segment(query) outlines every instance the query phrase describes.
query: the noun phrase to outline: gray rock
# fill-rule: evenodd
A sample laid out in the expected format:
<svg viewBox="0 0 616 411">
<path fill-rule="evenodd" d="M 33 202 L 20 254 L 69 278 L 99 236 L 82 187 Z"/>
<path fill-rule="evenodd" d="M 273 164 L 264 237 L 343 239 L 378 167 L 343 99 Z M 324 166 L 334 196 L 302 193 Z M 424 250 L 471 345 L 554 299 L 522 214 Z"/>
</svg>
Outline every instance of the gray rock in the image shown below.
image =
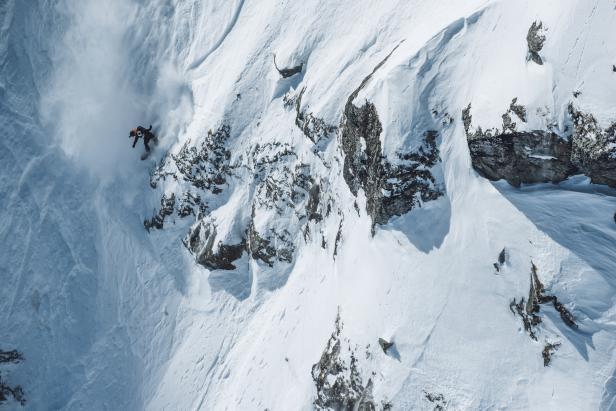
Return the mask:
<svg viewBox="0 0 616 411">
<path fill-rule="evenodd" d="M 570 162 L 571 152 L 571 142 L 566 140 L 551 132 L 535 131 L 531 132 L 519 132 L 497 135 L 492 137 L 476 138 L 468 141 L 473 167 L 483 176 L 491 180 L 497 180 L 504 179 L 514 186 L 518 186 L 522 183 L 560 182 L 576 172 L 576 167 Z"/>
<path fill-rule="evenodd" d="M 337 127 L 326 123 L 324 120 L 314 115 L 313 113 L 302 110 L 301 105 L 303 95 L 305 91 L 303 87 L 299 94 L 295 100 L 296 115 L 295 122 L 296 126 L 302 131 L 305 136 L 311 140 L 314 144 L 321 145 L 332 137 L 337 130 Z"/>
<path fill-rule="evenodd" d="M 208 136 L 203 140 L 199 146 L 192 146 L 189 140 L 184 144 L 177 155 L 171 155 L 180 174 L 183 179 L 199 189 L 210 191 L 214 194 L 222 192 L 224 186 L 230 170 L 229 164 L 230 156 L 230 151 L 225 147 L 230 135 L 230 127 L 227 125 L 223 125 L 215 131 L 208 131 Z"/>
<path fill-rule="evenodd" d="M 539 53 L 542 50 L 546 37 L 543 33 L 543 25 L 541 21 L 534 21 L 528 31 L 526 39 L 527 40 L 528 50 L 527 61 L 531 60 L 540 65 L 542 65 L 543 61 Z"/>
<path fill-rule="evenodd" d="M 390 342 L 382 338 L 379 338 L 378 341 L 379 344 L 383 351 L 383 352 L 387 353 L 387 350 L 393 346 L 395 344 L 392 342 Z"/>
<path fill-rule="evenodd" d="M 276 62 L 276 57 L 274 53 L 274 64 L 276 69 L 283 78 L 287 78 L 301 72 L 303 68 L 303 62 L 298 65 L 293 67 L 280 69 L 277 65 Z"/>
<path fill-rule="evenodd" d="M 260 260 L 272 268 L 275 261 L 292 263 L 295 247 L 292 241 L 291 234 L 287 229 L 280 232 L 272 228 L 264 233 L 258 232 L 252 220 L 248 228 L 248 250 L 254 259 Z"/>
<path fill-rule="evenodd" d="M 382 127 L 375 105 L 367 101 L 360 107 L 355 106 L 353 100 L 380 66 L 387 60 L 388 56 L 372 70 L 372 72 L 348 98 L 340 128 L 341 143 L 344 154 L 343 177 L 353 195 L 357 196 L 359 189 L 363 189 L 366 195 L 366 211 L 371 216 L 373 224 L 386 224 L 392 216 L 404 214 L 418 205 L 420 201 L 428 201 L 438 198 L 442 193 L 435 185 L 435 180 L 430 170 L 439 160 L 436 139 L 438 135 L 437 131 L 429 130 L 424 133 L 424 145 L 416 152 L 398 153 L 398 164 L 393 164 L 383 157 L 380 138 Z"/>
<path fill-rule="evenodd" d="M 184 242 L 188 250 L 195 255 L 196 262 L 209 269 L 216 270 L 233 270 L 237 268 L 233 263 L 241 257 L 246 248 L 246 243 L 244 239 L 239 244 L 224 244 L 221 242 L 216 243 L 217 235 L 216 227 L 214 223 L 200 221 L 189 234 Z"/>
<path fill-rule="evenodd" d="M 163 195 L 160 202 L 161 203 L 161 207 L 157 213 L 152 217 L 150 219 L 144 220 L 144 226 L 146 230 L 150 231 L 150 229 L 163 229 L 166 217 L 172 215 L 175 209 L 175 194 L 171 193 L 169 197 Z"/>
<path fill-rule="evenodd" d="M 547 342 L 544 347 L 543 352 L 542 350 L 542 355 L 544 362 L 544 367 L 545 367 L 549 366 L 552 360 L 552 356 L 558 349 L 561 345 L 560 343 L 551 343 Z"/>
<path fill-rule="evenodd" d="M 604 129 L 600 126 L 594 116 L 590 113 L 585 113 L 576 109 L 573 104 L 569 104 L 568 109 L 573 125 L 571 161 L 585 174 L 590 177 L 591 181 L 598 184 L 606 184 L 612 187 L 616 187 L 616 122 Z"/>
<path fill-rule="evenodd" d="M 499 265 L 504 265 L 506 261 L 506 256 L 507 256 L 505 247 L 504 247 L 500 253 L 499 252 L 498 261 Z"/>
<path fill-rule="evenodd" d="M 343 325 L 338 313 L 335 325 L 335 329 L 328 341 L 326 347 L 317 363 L 313 365 L 311 374 L 317 390 L 316 398 L 313 404 L 316 410 L 365 411 L 387 410 L 391 409 L 391 403 L 383 402 L 378 406 L 373 397 L 373 383 L 371 378 L 364 384 L 361 374 L 358 361 L 352 348 L 344 342 L 341 336 Z M 345 359 L 341 353 L 351 351 L 350 361 Z M 345 346 L 343 352 L 343 343 Z"/>
</svg>

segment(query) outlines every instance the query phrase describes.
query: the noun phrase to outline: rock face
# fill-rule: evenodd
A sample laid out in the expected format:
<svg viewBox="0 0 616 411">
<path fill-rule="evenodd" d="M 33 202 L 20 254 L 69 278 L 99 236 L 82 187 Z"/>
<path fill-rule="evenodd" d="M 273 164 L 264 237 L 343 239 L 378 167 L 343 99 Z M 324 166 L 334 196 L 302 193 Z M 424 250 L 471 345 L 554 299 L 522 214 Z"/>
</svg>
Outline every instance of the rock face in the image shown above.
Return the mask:
<svg viewBox="0 0 616 411">
<path fill-rule="evenodd" d="M 523 298 L 518 302 L 514 297 L 510 304 L 510 310 L 514 315 L 518 315 L 521 319 L 525 330 L 533 340 L 538 341 L 539 326 L 544 321 L 540 315 L 541 305 L 551 303 L 557 312 L 559 312 L 561 320 L 569 327 L 575 331 L 578 327 L 575 318 L 571 312 L 560 302 L 556 296 L 547 294 L 541 281 L 539 280 L 537 267 L 531 261 L 530 287 L 528 301 Z M 542 354 L 544 362 L 544 366 L 548 366 L 552 360 L 552 356 L 561 344 L 546 342 Z"/>
<path fill-rule="evenodd" d="M 12 398 L 15 402 L 19 403 L 22 407 L 26 404 L 26 400 L 24 390 L 20 385 L 12 386 L 2 378 L 0 373 L 0 406 Z M 0 349 L 0 365 L 5 364 L 16 364 L 21 363 L 24 359 L 23 354 L 16 350 L 5 351 Z"/>
<path fill-rule="evenodd" d="M 526 39 L 527 40 L 528 50 L 527 61 L 531 60 L 537 64 L 542 65 L 543 61 L 539 53 L 542 50 L 546 37 L 543 33 L 543 25 L 541 21 L 534 21 L 528 31 Z"/>
<path fill-rule="evenodd" d="M 274 228 L 269 229 L 264 233 L 259 233 L 252 222 L 248 229 L 248 249 L 251 255 L 255 259 L 260 260 L 272 268 L 275 261 L 291 263 L 293 260 L 293 256 L 295 249 L 294 245 L 291 239 L 291 234 L 287 229 L 280 232 Z"/>
<path fill-rule="evenodd" d="M 592 114 L 579 111 L 571 103 L 567 109 L 573 127 L 564 129 L 570 134 L 561 135 L 552 130 L 517 131 L 517 125 L 513 120 L 513 114 L 526 123 L 526 110 L 514 98 L 508 110 L 503 116 L 503 129 L 483 129 L 479 126 L 475 128 L 472 124 L 471 105 L 461 111 L 473 167 L 478 173 L 491 180 L 504 179 L 513 185 L 518 186 L 523 183 L 560 182 L 572 175 L 580 173 L 587 175 L 593 183 L 605 184 L 616 188 L 616 122 L 603 130 Z"/>
<path fill-rule="evenodd" d="M 391 52 L 373 71 L 348 98 L 340 128 L 342 148 L 345 155 L 344 161 L 343 176 L 352 194 L 356 196 L 360 188 L 364 190 L 367 199 L 366 209 L 374 224 L 386 224 L 392 216 L 405 214 L 422 202 L 433 200 L 444 194 L 437 186 L 430 168 L 435 166 L 440 159 L 436 141 L 438 134 L 435 130 L 427 130 L 423 136 L 423 144 L 417 151 L 398 153 L 395 164 L 384 157 L 382 152 L 381 141 L 382 126 L 375 105 L 367 101 L 360 107 L 354 105 L 353 101 L 379 67 L 389 58 Z"/>
<path fill-rule="evenodd" d="M 312 377 L 317 390 L 317 394 L 314 404 L 316 410 L 365 411 L 388 410 L 392 408 L 391 403 L 384 401 L 379 404 L 374 400 L 372 392 L 373 388 L 373 382 L 370 378 L 364 385 L 357 358 L 351 348 L 344 346 L 345 342 L 341 335 L 343 325 L 339 314 L 336 319 L 335 329 L 328 341 L 319 361 L 312 368 Z M 350 351 L 350 359 L 346 359 L 344 354 Z"/>
<path fill-rule="evenodd" d="M 337 131 L 337 127 L 326 123 L 324 120 L 316 116 L 311 112 L 302 109 L 301 104 L 305 88 L 302 89 L 296 98 L 288 100 L 287 104 L 291 104 L 295 103 L 296 116 L 295 121 L 296 126 L 302 131 L 305 136 L 318 146 L 327 141 Z"/>
<path fill-rule="evenodd" d="M 158 212 L 153 217 L 148 220 L 144 220 L 144 226 L 148 231 L 151 229 L 162 229 L 164 225 L 165 218 L 173 214 L 175 205 L 175 196 L 172 192 L 170 196 L 164 194 L 161 199 L 161 207 Z"/>
<path fill-rule="evenodd" d="M 602 184 L 606 184 L 612 187 L 616 187 L 616 122 L 605 129 L 601 128 L 593 115 L 589 113 L 583 113 L 570 104 L 568 110 L 572 120 L 574 128 L 572 138 L 572 162 L 583 171 L 586 175 L 590 177 L 593 183 Z"/>
<path fill-rule="evenodd" d="M 303 67 L 303 62 L 298 65 L 293 67 L 285 68 L 279 68 L 276 63 L 276 57 L 274 54 L 274 65 L 276 69 L 283 78 L 287 78 L 301 72 Z"/>
<path fill-rule="evenodd" d="M 535 131 L 533 132 L 519 132 L 497 135 L 492 137 L 472 139 L 468 143 L 473 166 L 481 175 L 491 180 L 505 179 L 512 185 L 518 186 L 522 183 L 557 182 L 565 180 L 570 175 L 575 173 L 576 169 L 570 161 L 571 151 L 571 143 L 552 132 Z"/>
<path fill-rule="evenodd" d="M 241 257 L 246 248 L 246 244 L 244 240 L 237 244 L 224 244 L 220 241 L 215 245 L 215 241 L 217 237 L 216 226 L 213 222 L 199 222 L 192 230 L 185 241 L 185 245 L 195 256 L 196 262 L 210 269 L 234 270 L 237 267 L 232 263 Z"/>
</svg>

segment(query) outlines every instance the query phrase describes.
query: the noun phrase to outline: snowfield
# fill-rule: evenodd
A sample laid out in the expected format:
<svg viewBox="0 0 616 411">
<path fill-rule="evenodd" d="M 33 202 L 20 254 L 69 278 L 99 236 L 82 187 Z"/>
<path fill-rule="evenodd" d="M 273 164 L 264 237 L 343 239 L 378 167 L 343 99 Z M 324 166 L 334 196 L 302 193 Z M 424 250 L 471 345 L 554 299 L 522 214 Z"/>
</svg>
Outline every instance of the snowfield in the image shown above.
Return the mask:
<svg viewBox="0 0 616 411">
<path fill-rule="evenodd" d="M 24 388 L 25 406 L 9 397 L 0 409 L 57 410 L 616 410 L 616 189 L 577 174 L 562 182 L 515 185 L 483 178 L 473 169 L 467 138 L 479 128 L 505 132 L 505 113 L 520 133 L 546 129 L 566 140 L 572 131 L 569 104 L 592 116 L 605 131 L 616 121 L 616 7 L 613 0 L 427 1 L 129 0 L 33 1 L 5 0 L 0 9 L 0 350 L 19 350 L 25 357 L 20 364 L 0 364 L 0 381 Z M 133 151 L 127 132 L 137 125 L 153 125 L 160 141 L 150 159 L 140 162 L 141 141 Z M 539 64 L 529 57 L 528 27 L 541 20 L 544 38 Z M 284 79 L 274 66 L 273 55 L 281 69 L 302 65 L 301 72 Z M 527 148 L 534 161 L 554 161 L 556 157 Z M 462 111 L 470 105 L 471 122 L 468 128 Z M 383 350 L 379 338 L 395 344 Z M 161 224 L 145 230 L 143 221 Z"/>
</svg>

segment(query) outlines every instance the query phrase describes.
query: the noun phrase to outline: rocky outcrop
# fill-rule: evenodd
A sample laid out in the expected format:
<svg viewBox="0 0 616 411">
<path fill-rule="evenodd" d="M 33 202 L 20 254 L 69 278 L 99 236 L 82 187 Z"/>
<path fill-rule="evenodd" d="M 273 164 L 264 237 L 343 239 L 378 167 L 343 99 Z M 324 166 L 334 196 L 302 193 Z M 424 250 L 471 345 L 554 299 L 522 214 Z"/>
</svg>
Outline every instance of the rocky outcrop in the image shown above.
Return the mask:
<svg viewBox="0 0 616 411">
<path fill-rule="evenodd" d="M 531 288 L 530 286 L 529 296 L 526 307 L 526 312 L 529 314 L 539 313 L 541 304 L 551 303 L 559 314 L 563 322 L 570 327 L 576 329 L 577 325 L 574 317 L 570 311 L 560 302 L 559 302 L 557 297 L 553 295 L 547 295 L 543 285 L 539 279 L 537 273 L 537 267 L 531 262 Z"/>
<path fill-rule="evenodd" d="M 537 341 L 537 337 L 535 327 L 542 322 L 541 318 L 533 312 L 529 313 L 525 309 L 527 305 L 524 298 L 523 298 L 518 302 L 515 297 L 510 303 L 509 307 L 511 312 L 515 315 L 517 314 L 521 319 L 523 324 L 524 329 L 529 335 L 533 340 Z"/>
<path fill-rule="evenodd" d="M 173 214 L 175 207 L 175 194 L 171 193 L 169 197 L 164 194 L 162 197 L 160 202 L 161 206 L 158 212 L 154 216 L 149 219 L 144 220 L 143 224 L 146 230 L 150 231 L 150 229 L 162 229 L 164 226 L 165 218 Z"/>
<path fill-rule="evenodd" d="M 208 207 L 206 203 L 202 201 L 201 197 L 199 195 L 189 192 L 185 192 L 179 202 L 177 209 L 177 213 L 179 217 L 183 218 L 191 215 L 197 217 L 201 216 L 207 211 Z"/>
<path fill-rule="evenodd" d="M 604 184 L 616 187 L 616 122 L 603 130 L 592 114 L 579 111 L 571 103 L 567 109 L 573 127 L 566 128 L 564 133 L 558 133 L 552 129 L 528 131 L 518 131 L 517 124 L 513 119 L 514 115 L 522 121 L 526 123 L 526 108 L 518 104 L 514 97 L 508 110 L 503 116 L 503 129 L 492 128 L 484 130 L 479 126 L 473 128 L 470 104 L 461 112 L 473 167 L 479 174 L 491 180 L 504 179 L 513 185 L 518 186 L 523 183 L 560 182 L 572 175 L 579 173 L 587 175 L 593 183 Z"/>
<path fill-rule="evenodd" d="M 518 99 L 514 97 L 511 102 L 507 111 L 502 116 L 502 129 L 494 128 L 483 129 L 480 125 L 475 128 L 472 123 L 471 104 L 462 110 L 462 118 L 466 135 L 468 140 L 491 138 L 499 135 L 515 133 L 518 129 L 518 124 L 515 120 L 516 118 L 524 123 L 527 123 L 527 111 L 525 106 L 517 103 Z"/>
<path fill-rule="evenodd" d="M 303 68 L 303 62 L 298 65 L 293 67 L 285 68 L 280 69 L 277 65 L 276 61 L 276 57 L 275 53 L 273 57 L 274 59 L 274 65 L 276 69 L 283 78 L 287 78 L 292 76 L 301 72 Z"/>
<path fill-rule="evenodd" d="M 469 139 L 468 144 L 474 169 L 483 176 L 491 180 L 497 180 L 504 179 L 513 185 L 518 186 L 522 183 L 561 182 L 577 171 L 576 167 L 570 162 L 571 150 L 571 142 L 562 138 L 555 133 L 542 131 L 535 131 L 531 132 L 516 132 L 489 137 Z"/>
<path fill-rule="evenodd" d="M 318 146 L 327 141 L 336 133 L 337 127 L 326 123 L 324 120 L 316 116 L 311 112 L 302 109 L 301 104 L 305 88 L 302 88 L 298 96 L 294 100 L 296 113 L 295 124 L 310 141 Z"/>
<path fill-rule="evenodd" d="M 379 338 L 378 341 L 379 345 L 385 354 L 386 352 L 387 354 L 387 350 L 392 347 L 393 347 L 394 343 L 386 340 L 382 338 Z"/>
<path fill-rule="evenodd" d="M 421 201 L 429 201 L 437 198 L 443 194 L 436 184 L 430 168 L 434 166 L 439 160 L 436 140 L 438 135 L 437 131 L 429 130 L 424 133 L 422 147 L 413 152 L 398 153 L 396 163 L 389 162 L 382 154 L 381 140 L 382 126 L 375 105 L 367 101 L 359 107 L 353 103 L 358 94 L 372 76 L 391 54 L 391 52 L 362 82 L 347 100 L 340 128 L 340 134 L 342 149 L 345 155 L 343 169 L 343 176 L 352 194 L 356 196 L 360 188 L 364 190 L 366 197 L 366 211 L 371 217 L 374 224 L 386 224 L 392 216 L 404 214 L 419 205 Z"/>
<path fill-rule="evenodd" d="M 518 303 L 514 297 L 510 304 L 510 309 L 514 315 L 518 315 L 522 320 L 524 328 L 533 340 L 537 341 L 537 332 L 536 327 L 543 321 L 539 316 L 541 304 L 551 303 L 559 314 L 563 322 L 572 329 L 577 329 L 575 318 L 571 312 L 560 302 L 556 296 L 546 294 L 545 289 L 538 277 L 537 268 L 531 261 L 530 287 L 528 301 L 522 298 Z"/>
<path fill-rule="evenodd" d="M 246 242 L 243 240 L 236 244 L 225 244 L 220 241 L 216 242 L 217 238 L 216 224 L 210 221 L 207 222 L 201 221 L 194 226 L 185 240 L 184 243 L 188 250 L 195 255 L 196 262 L 211 270 L 233 270 L 237 268 L 233 263 L 241 257 L 246 248 Z"/>
<path fill-rule="evenodd" d="M 189 182 L 195 187 L 199 189 L 210 191 L 214 194 L 222 192 L 223 186 L 226 182 L 226 178 L 229 172 L 229 166 L 230 152 L 226 146 L 226 142 L 229 138 L 230 134 L 230 127 L 227 125 L 223 125 L 215 131 L 208 131 L 208 136 L 204 138 L 199 146 L 191 145 L 189 140 L 184 144 L 177 155 L 172 155 L 175 165 L 183 180 Z"/>
<path fill-rule="evenodd" d="M 426 202 L 436 199 L 443 195 L 443 191 L 439 187 L 431 170 L 440 160 L 436 141 L 438 136 L 437 131 L 429 130 L 424 133 L 421 146 L 414 152 L 398 153 L 399 162 L 395 165 L 385 161 L 383 163 L 384 175 L 382 180 L 380 202 L 375 211 L 375 219 L 377 223 L 384 224 L 393 216 L 402 215 Z"/>
<path fill-rule="evenodd" d="M 373 398 L 373 382 L 371 378 L 364 384 L 359 367 L 358 360 L 350 346 L 346 344 L 341 335 L 343 324 L 338 313 L 335 324 L 335 329 L 328 341 L 319 361 L 313 365 L 311 374 L 317 390 L 316 398 L 313 404 L 316 410 L 364 411 L 391 410 L 392 404 L 383 400 L 380 404 Z M 349 359 L 344 356 L 350 352 Z"/>
<path fill-rule="evenodd" d="M 382 154 L 380 138 L 382 127 L 374 104 L 366 101 L 363 106 L 357 107 L 349 100 L 345 109 L 344 118 L 341 128 L 341 136 L 342 148 L 345 155 L 343 172 L 343 176 L 352 194 L 357 196 L 360 188 L 364 190 L 367 199 L 366 209 L 375 224 L 379 213 L 381 194 L 380 190 L 385 176 L 382 160 Z"/>
<path fill-rule="evenodd" d="M 439 393 L 433 393 L 424 391 L 424 398 L 431 404 L 433 411 L 443 411 L 447 409 L 447 402 L 443 394 Z"/>
<path fill-rule="evenodd" d="M 261 233 L 255 228 L 254 221 L 248 226 L 248 249 L 252 257 L 257 260 L 260 260 L 272 268 L 275 261 L 290 263 L 292 262 L 295 249 L 290 232 L 285 229 L 280 232 L 274 228 L 270 228 Z"/>
<path fill-rule="evenodd" d="M 547 342 L 544 347 L 543 352 L 542 350 L 542 355 L 544 363 L 544 367 L 545 367 L 549 366 L 552 360 L 552 358 L 553 354 L 557 351 L 561 344 L 559 343 L 551 343 Z"/>
<path fill-rule="evenodd" d="M 497 262 L 493 264 L 494 267 L 497 273 L 500 272 L 500 271 L 505 264 L 507 260 L 507 253 L 505 248 L 504 247 L 500 253 L 499 253 Z"/>
<path fill-rule="evenodd" d="M 593 183 L 610 185 L 612 187 L 616 187 L 616 121 L 604 130 L 599 124 L 595 117 L 590 113 L 585 113 L 575 108 L 573 104 L 569 104 L 568 109 L 573 125 L 571 161 L 585 174 L 589 177 Z"/>
<path fill-rule="evenodd" d="M 543 64 L 543 60 L 539 54 L 543 47 L 546 37 L 544 34 L 545 30 L 543 29 L 543 25 L 541 21 L 534 21 L 528 31 L 526 39 L 528 48 L 527 61 L 531 60 L 537 64 L 541 65 Z"/>
<path fill-rule="evenodd" d="M 4 404 L 12 398 L 16 402 L 23 406 L 26 404 L 26 400 L 24 390 L 20 385 L 12 386 L 6 381 L 0 373 L 0 405 Z M 21 363 L 24 359 L 22 353 L 16 350 L 12 350 L 8 351 L 0 350 L 0 364 L 16 364 Z"/>
<path fill-rule="evenodd" d="M 345 154 L 343 176 L 352 194 L 357 195 L 360 188 L 364 190 L 366 197 L 366 211 L 372 218 L 374 224 L 386 224 L 392 216 L 402 215 L 425 202 L 433 200 L 444 194 L 437 185 L 431 170 L 440 160 L 436 143 L 437 132 L 432 130 L 426 131 L 423 137 L 423 145 L 415 152 L 397 153 L 398 161 L 395 165 L 383 157 L 380 139 L 382 128 L 374 105 L 368 101 L 361 107 L 357 107 L 350 103 L 345 111 L 344 122 L 341 128 L 342 149 Z"/>
</svg>

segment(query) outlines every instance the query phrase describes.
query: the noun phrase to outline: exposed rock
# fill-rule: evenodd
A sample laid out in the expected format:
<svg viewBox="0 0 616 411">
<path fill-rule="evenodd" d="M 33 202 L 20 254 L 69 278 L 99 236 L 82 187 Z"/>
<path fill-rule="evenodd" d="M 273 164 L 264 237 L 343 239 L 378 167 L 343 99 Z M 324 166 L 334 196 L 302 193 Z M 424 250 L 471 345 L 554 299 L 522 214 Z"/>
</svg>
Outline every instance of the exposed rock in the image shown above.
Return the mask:
<svg viewBox="0 0 616 411">
<path fill-rule="evenodd" d="M 497 180 L 504 179 L 513 185 L 518 186 L 522 183 L 560 182 L 576 172 L 575 166 L 569 161 L 571 154 L 571 142 L 566 140 L 551 132 L 534 131 L 532 132 L 516 132 L 488 137 L 469 139 L 468 143 L 473 166 L 481 175 L 491 180 Z"/>
<path fill-rule="evenodd" d="M 498 258 L 496 263 L 492 263 L 496 271 L 496 273 L 499 273 L 501 269 L 506 262 L 507 254 L 506 255 L 506 250 L 504 247 L 500 253 L 499 252 Z"/>
<path fill-rule="evenodd" d="M 25 394 L 22 387 L 18 385 L 13 387 L 12 387 L 3 379 L 0 374 L 0 405 L 6 402 L 11 397 L 17 402 L 24 406 L 26 403 Z"/>
<path fill-rule="evenodd" d="M 223 125 L 214 132 L 208 130 L 208 136 L 201 143 L 198 147 L 190 145 L 190 141 L 186 142 L 177 154 L 172 156 L 179 173 L 184 180 L 190 182 L 195 187 L 204 190 L 210 191 L 214 194 L 222 193 L 222 187 L 226 182 L 226 178 L 229 172 L 229 166 L 230 152 L 226 147 L 226 143 L 230 135 L 230 127 L 227 125 Z"/>
<path fill-rule="evenodd" d="M 302 131 L 304 135 L 310 139 L 313 143 L 318 144 L 329 139 L 337 131 L 337 127 L 326 123 L 323 119 L 317 117 L 311 112 L 307 112 L 301 109 L 301 105 L 302 97 L 305 91 L 303 87 L 295 101 L 296 115 L 295 122 L 296 126 Z"/>
<path fill-rule="evenodd" d="M 9 363 L 16 364 L 22 362 L 24 359 L 23 354 L 16 350 L 12 350 L 8 351 L 0 350 L 0 364 L 5 363 Z"/>
<path fill-rule="evenodd" d="M 544 367 L 548 367 L 551 362 L 552 358 L 552 356 L 555 352 L 559 348 L 561 344 L 559 343 L 551 343 L 547 342 L 544 347 L 543 352 L 542 350 L 542 355 L 544 362 Z"/>
<path fill-rule="evenodd" d="M 309 197 L 308 202 L 306 206 L 306 213 L 309 220 L 318 222 L 322 220 L 322 216 L 318 210 L 319 206 L 320 198 L 320 184 L 313 184 L 309 192 Z"/>
<path fill-rule="evenodd" d="M 387 402 L 382 402 L 379 407 L 372 396 L 373 384 L 372 378 L 364 385 L 359 368 L 358 361 L 352 349 L 348 347 L 343 351 L 343 342 L 341 335 L 343 324 L 338 313 L 335 325 L 335 329 L 328 341 L 319 361 L 313 365 L 311 374 L 317 390 L 316 398 L 313 404 L 317 410 L 366 411 L 387 410 L 391 409 L 391 404 Z M 350 351 L 350 360 L 346 359 L 342 353 Z"/>
<path fill-rule="evenodd" d="M 527 122 L 527 112 L 525 106 L 518 104 L 517 103 L 517 97 L 516 97 L 514 98 L 513 98 L 510 104 L 509 111 L 507 112 L 514 113 L 522 122 Z"/>
<path fill-rule="evenodd" d="M 462 110 L 462 115 L 473 166 L 482 176 L 492 180 L 506 179 L 512 185 L 518 186 L 522 183 L 559 182 L 570 176 L 580 172 L 590 177 L 593 183 L 609 185 L 616 188 L 616 122 L 605 129 L 601 128 L 593 115 L 579 111 L 571 103 L 567 109 L 573 124 L 573 131 L 570 137 L 562 137 L 550 130 L 537 130 L 529 132 L 516 132 L 516 123 L 511 119 L 514 114 L 524 122 L 526 118 L 526 109 L 513 98 L 508 111 L 503 116 L 503 130 L 475 128 L 472 125 L 471 104 Z"/>
<path fill-rule="evenodd" d="M 144 226 L 148 231 L 153 228 L 156 229 L 162 229 L 164 226 L 164 222 L 166 217 L 173 214 L 175 205 L 175 194 L 171 193 L 172 194 L 168 197 L 164 194 L 161 199 L 161 207 L 157 213 L 153 217 L 148 220 L 144 220 Z"/>
<path fill-rule="evenodd" d="M 303 62 L 298 65 L 290 68 L 283 68 L 281 69 L 277 66 L 276 61 L 276 57 L 274 53 L 274 64 L 276 69 L 283 78 L 287 78 L 301 72 L 303 67 Z"/>
<path fill-rule="evenodd" d="M 528 50 L 527 61 L 531 60 L 540 65 L 542 65 L 543 61 L 539 53 L 542 50 L 546 37 L 544 33 L 543 25 L 541 21 L 534 21 L 528 31 L 526 39 L 527 40 Z"/>
<path fill-rule="evenodd" d="M 150 185 L 152 189 L 156 189 L 160 180 L 166 181 L 167 177 L 172 178 L 177 181 L 177 175 L 174 171 L 170 171 L 168 167 L 172 158 L 168 152 L 161 160 L 159 164 L 154 168 L 150 172 Z"/>
<path fill-rule="evenodd" d="M 402 215 L 419 206 L 423 202 L 434 200 L 443 195 L 443 191 L 438 187 L 430 168 L 435 166 L 440 160 L 436 141 L 438 133 L 432 129 L 424 133 L 423 145 L 416 151 L 402 154 L 398 154 L 400 163 L 393 165 L 388 162 L 382 162 L 385 173 L 381 186 L 381 193 L 380 204 L 377 203 L 375 221 L 380 224 L 385 224 L 393 216 Z"/>
<path fill-rule="evenodd" d="M 338 247 L 340 242 L 342 239 L 342 232 L 343 220 L 341 220 L 339 224 L 339 225 L 335 239 L 334 249 L 333 253 L 334 259 L 337 255 Z"/>
<path fill-rule="evenodd" d="M 594 116 L 589 113 L 584 113 L 576 109 L 573 104 L 569 104 L 568 111 L 571 117 L 573 124 L 572 146 L 571 161 L 585 174 L 590 177 L 593 183 L 602 184 L 606 184 L 612 187 L 616 187 L 616 122 L 604 129 L 600 126 Z"/>
<path fill-rule="evenodd" d="M 570 327 L 576 329 L 577 325 L 574 317 L 571 312 L 567 310 L 563 304 L 559 302 L 556 296 L 545 294 L 545 290 L 543 285 L 538 278 L 537 267 L 531 262 L 531 285 L 526 309 L 527 313 L 538 313 L 540 309 L 539 305 L 551 302 L 556 310 L 558 311 L 563 322 Z"/>
<path fill-rule="evenodd" d="M 343 176 L 352 194 L 356 196 L 361 188 L 365 191 L 367 200 L 366 206 L 368 214 L 372 216 L 374 221 L 378 213 L 379 204 L 381 197 L 381 188 L 384 175 L 380 137 L 382 129 L 374 104 L 366 101 L 363 106 L 357 107 L 349 101 L 346 107 L 341 131 L 342 148 L 345 154 Z"/>
<path fill-rule="evenodd" d="M 177 209 L 177 213 L 179 217 L 183 218 L 192 215 L 198 217 L 204 214 L 207 210 L 207 204 L 203 203 L 200 196 L 193 194 L 190 192 L 185 192 L 179 203 Z"/>
<path fill-rule="evenodd" d="M 444 395 L 439 393 L 432 393 L 425 391 L 424 390 L 424 395 L 426 400 L 433 404 L 433 410 L 436 411 L 444 411 L 447 407 L 447 402 L 445 399 Z"/>
<path fill-rule="evenodd" d="M 382 127 L 374 104 L 367 101 L 359 108 L 352 102 L 377 69 L 388 59 L 389 55 L 362 81 L 361 85 L 348 97 L 340 129 L 341 142 L 344 155 L 343 176 L 352 194 L 356 196 L 360 188 L 364 190 L 366 197 L 366 211 L 372 218 L 373 224 L 386 224 L 392 216 L 404 214 L 420 204 L 419 201 L 428 201 L 438 198 L 442 193 L 435 185 L 435 180 L 429 168 L 434 166 L 439 160 L 436 144 L 437 132 L 432 130 L 424 132 L 424 145 L 416 152 L 398 153 L 399 164 L 393 164 L 383 157 L 380 138 Z"/>
<path fill-rule="evenodd" d="M 0 376 L 0 406 L 12 397 L 17 402 L 24 406 L 26 402 L 24 391 L 20 385 L 12 386 Z M 0 364 L 18 364 L 24 360 L 23 354 L 15 350 L 5 351 L 0 349 Z"/>
<path fill-rule="evenodd" d="M 538 277 L 537 268 L 531 261 L 531 267 L 529 295 L 528 299 L 526 303 L 523 297 L 518 303 L 514 297 L 510 304 L 510 310 L 521 317 L 524 325 L 524 328 L 532 339 L 537 340 L 535 327 L 543 321 L 538 315 L 540 311 L 540 305 L 547 303 L 552 303 L 554 307 L 559 313 L 562 320 L 565 324 L 574 329 L 577 329 L 574 316 L 563 304 L 559 302 L 556 296 L 546 294 L 544 287 Z"/>
<path fill-rule="evenodd" d="M 387 350 L 393 346 L 395 344 L 392 342 L 390 342 L 382 338 L 380 338 L 379 337 L 378 342 L 384 353 L 387 353 Z"/>
<path fill-rule="evenodd" d="M 273 267 L 275 261 L 290 263 L 293 261 L 293 256 L 295 249 L 290 232 L 286 229 L 280 232 L 273 228 L 268 229 L 265 233 L 259 233 L 256 228 L 253 219 L 248 228 L 248 249 L 253 259 L 261 260 L 269 266 Z"/>
<path fill-rule="evenodd" d="M 498 264 L 502 266 L 503 265 L 506 263 L 506 256 L 507 258 L 506 250 L 507 249 L 503 248 L 498 257 Z"/>
<path fill-rule="evenodd" d="M 246 249 L 246 243 L 244 239 L 239 244 L 224 244 L 220 241 L 215 244 L 217 237 L 216 225 L 212 222 L 199 221 L 192 230 L 184 241 L 184 245 L 195 255 L 196 262 L 204 266 L 209 269 L 216 270 L 218 269 L 227 270 L 237 269 L 233 262 L 239 259 Z"/>
<path fill-rule="evenodd" d="M 523 297 L 518 303 L 515 298 L 510 302 L 509 307 L 512 313 L 521 317 L 523 324 L 525 330 L 533 340 L 537 341 L 537 337 L 535 331 L 535 327 L 542 322 L 541 318 L 533 312 L 529 313 L 526 310 L 527 305 Z"/>
</svg>

